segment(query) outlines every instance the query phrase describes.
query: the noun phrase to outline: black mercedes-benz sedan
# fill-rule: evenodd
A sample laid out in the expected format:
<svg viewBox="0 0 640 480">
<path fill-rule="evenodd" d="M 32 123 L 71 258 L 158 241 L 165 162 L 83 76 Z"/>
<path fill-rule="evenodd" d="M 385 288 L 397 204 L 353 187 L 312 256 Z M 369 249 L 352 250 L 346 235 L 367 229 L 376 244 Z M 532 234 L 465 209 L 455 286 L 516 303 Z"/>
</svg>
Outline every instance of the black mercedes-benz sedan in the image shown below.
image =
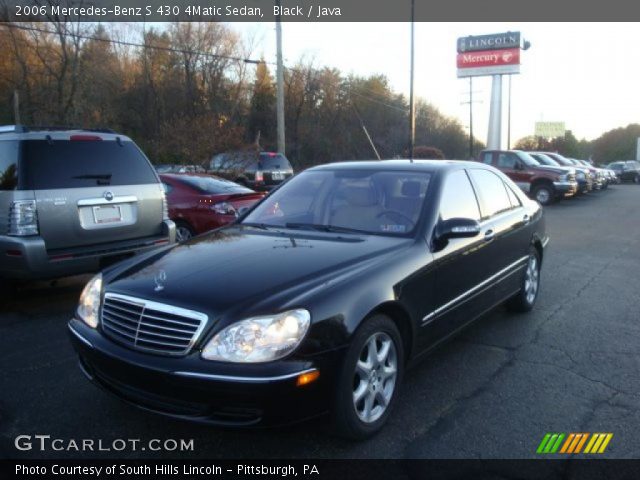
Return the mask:
<svg viewBox="0 0 640 480">
<path fill-rule="evenodd" d="M 86 286 L 68 330 L 85 375 L 99 386 L 138 407 L 169 416 L 220 425 L 243 426 L 289 423 L 329 412 L 338 432 L 352 438 L 365 438 L 382 428 L 397 398 L 404 371 L 411 362 L 503 301 L 512 311 L 525 312 L 533 308 L 539 291 L 540 270 L 547 242 L 542 209 L 496 168 L 474 162 L 395 160 L 378 162 L 351 162 L 318 166 L 296 175 L 231 225 L 114 265 L 93 278 Z"/>
</svg>

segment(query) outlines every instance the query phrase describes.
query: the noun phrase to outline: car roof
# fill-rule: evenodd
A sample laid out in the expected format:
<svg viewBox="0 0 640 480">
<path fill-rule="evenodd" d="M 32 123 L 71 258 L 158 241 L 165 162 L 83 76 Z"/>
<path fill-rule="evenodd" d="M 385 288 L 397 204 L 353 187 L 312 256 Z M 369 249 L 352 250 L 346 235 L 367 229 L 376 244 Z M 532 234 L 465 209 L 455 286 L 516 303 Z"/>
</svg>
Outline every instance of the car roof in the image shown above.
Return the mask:
<svg viewBox="0 0 640 480">
<path fill-rule="evenodd" d="M 114 141 L 119 138 L 122 142 L 132 140 L 127 136 L 110 131 L 73 128 L 67 129 L 62 129 L 43 127 L 18 127 L 13 130 L 9 130 L 6 126 L 4 130 L 0 130 L 0 141 L 7 140 L 45 140 L 49 139 L 54 140 L 70 140 L 70 136 L 79 135 L 98 137 L 106 141 Z"/>
<path fill-rule="evenodd" d="M 330 163 L 310 168 L 309 170 L 346 170 L 350 169 L 365 170 L 404 171 L 411 170 L 433 172 L 451 170 L 465 166 L 469 167 L 478 168 L 478 166 L 484 166 L 484 164 L 475 161 L 453 160 L 427 160 L 417 159 L 412 162 L 408 159 L 396 159 L 392 160 L 352 161 Z"/>
<path fill-rule="evenodd" d="M 198 177 L 213 178 L 213 179 L 227 182 L 234 183 L 230 181 L 212 174 L 202 173 L 194 173 L 190 172 L 180 173 L 170 173 L 159 173 L 158 175 L 162 178 L 168 178 L 178 180 L 182 178 L 189 177 Z"/>
</svg>

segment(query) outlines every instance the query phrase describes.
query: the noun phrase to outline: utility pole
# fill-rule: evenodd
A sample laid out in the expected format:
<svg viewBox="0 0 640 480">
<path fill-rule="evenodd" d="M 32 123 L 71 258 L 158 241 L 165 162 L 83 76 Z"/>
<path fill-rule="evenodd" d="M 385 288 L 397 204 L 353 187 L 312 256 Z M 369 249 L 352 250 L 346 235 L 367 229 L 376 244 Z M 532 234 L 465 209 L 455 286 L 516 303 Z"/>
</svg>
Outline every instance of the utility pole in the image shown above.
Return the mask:
<svg viewBox="0 0 640 480">
<path fill-rule="evenodd" d="M 414 91 L 414 47 L 415 25 L 415 0 L 411 0 L 411 24 L 410 69 L 410 116 L 409 123 L 410 127 L 409 144 L 409 154 L 410 162 L 413 162 L 414 149 L 415 143 L 415 114 Z"/>
<path fill-rule="evenodd" d="M 14 124 L 16 125 L 20 125 L 21 123 L 20 119 L 19 102 L 19 95 L 18 90 L 14 90 L 13 95 L 13 102 L 14 120 Z"/>
<path fill-rule="evenodd" d="M 277 144 L 278 152 L 285 155 L 285 126 L 284 103 L 284 78 L 282 52 L 282 41 L 281 18 L 279 13 L 276 18 L 277 55 L 277 102 Z M 276 6 L 281 7 L 281 0 L 276 0 Z"/>
</svg>

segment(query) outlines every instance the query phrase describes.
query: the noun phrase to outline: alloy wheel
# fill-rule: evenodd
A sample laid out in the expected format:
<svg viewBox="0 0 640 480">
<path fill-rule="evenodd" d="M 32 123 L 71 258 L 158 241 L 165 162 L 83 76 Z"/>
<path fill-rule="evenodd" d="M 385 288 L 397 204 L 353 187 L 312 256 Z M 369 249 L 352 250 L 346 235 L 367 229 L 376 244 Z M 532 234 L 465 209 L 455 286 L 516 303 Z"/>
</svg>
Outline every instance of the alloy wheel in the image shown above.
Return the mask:
<svg viewBox="0 0 640 480">
<path fill-rule="evenodd" d="M 527 269 L 525 275 L 525 283 L 524 288 L 525 292 L 526 300 L 529 304 L 533 304 L 537 295 L 539 284 L 539 276 L 538 261 L 535 255 L 531 255 L 528 262 Z"/>
<path fill-rule="evenodd" d="M 387 409 L 395 391 L 398 371 L 398 365 L 397 350 L 394 342 L 388 334 L 381 332 L 377 332 L 372 335 L 363 346 L 356 364 L 353 381 L 353 404 L 357 415 L 363 423 L 372 423 L 379 419 Z"/>
<path fill-rule="evenodd" d="M 540 204 L 544 205 L 548 203 L 551 197 L 551 195 L 548 189 L 544 188 L 541 188 L 537 190 L 536 195 L 536 199 Z"/>
<path fill-rule="evenodd" d="M 182 226 L 178 226 L 176 229 L 176 239 L 178 242 L 182 242 L 187 240 L 191 238 L 193 236 L 189 228 Z"/>
</svg>

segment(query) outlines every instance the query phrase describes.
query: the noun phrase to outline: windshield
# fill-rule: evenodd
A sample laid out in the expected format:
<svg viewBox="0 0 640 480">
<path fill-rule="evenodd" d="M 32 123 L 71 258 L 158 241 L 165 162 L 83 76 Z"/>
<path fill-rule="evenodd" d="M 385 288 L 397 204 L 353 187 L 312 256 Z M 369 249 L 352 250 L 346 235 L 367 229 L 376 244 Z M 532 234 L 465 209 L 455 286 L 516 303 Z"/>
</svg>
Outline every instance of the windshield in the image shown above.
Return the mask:
<svg viewBox="0 0 640 480">
<path fill-rule="evenodd" d="M 527 166 L 539 166 L 541 163 L 529 154 L 525 152 L 519 151 L 517 151 L 516 154 Z"/>
<path fill-rule="evenodd" d="M 253 191 L 249 189 L 230 181 L 211 176 L 195 176 L 185 175 L 177 178 L 180 182 L 184 183 L 193 188 L 203 193 L 212 194 L 223 194 L 246 193 L 252 193 Z"/>
<path fill-rule="evenodd" d="M 566 166 L 575 166 L 570 161 L 563 157 L 557 154 L 550 153 L 546 154 L 546 155 L 553 159 L 561 165 Z"/>
<path fill-rule="evenodd" d="M 545 154 L 535 153 L 536 154 L 532 154 L 541 164 L 549 166 L 559 166 L 559 163 L 554 160 Z"/>
<path fill-rule="evenodd" d="M 306 171 L 292 179 L 268 197 L 241 222 L 265 228 L 276 227 L 325 231 L 336 231 L 385 235 L 404 235 L 413 231 L 419 219 L 431 176 L 428 172 L 353 170 L 334 170 Z"/>
</svg>

